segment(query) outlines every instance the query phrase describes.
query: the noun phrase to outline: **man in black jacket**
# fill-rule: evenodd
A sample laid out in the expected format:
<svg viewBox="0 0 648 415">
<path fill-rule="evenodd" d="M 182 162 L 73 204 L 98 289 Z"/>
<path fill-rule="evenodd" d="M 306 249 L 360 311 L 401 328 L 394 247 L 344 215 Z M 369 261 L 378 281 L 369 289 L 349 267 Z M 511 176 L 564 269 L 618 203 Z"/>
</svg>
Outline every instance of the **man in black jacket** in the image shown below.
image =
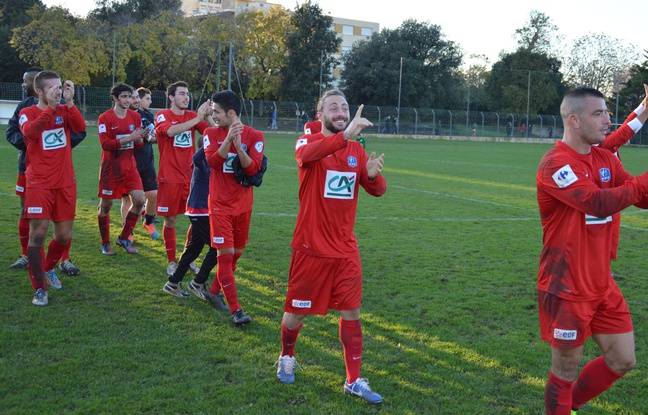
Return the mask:
<svg viewBox="0 0 648 415">
<path fill-rule="evenodd" d="M 18 173 L 16 185 L 16 195 L 20 197 L 21 209 L 19 218 L 18 229 L 19 238 L 21 246 L 21 256 L 9 267 L 13 269 L 26 269 L 28 265 L 28 261 L 26 255 L 29 238 L 29 221 L 23 217 L 24 198 L 26 181 L 25 177 L 26 163 L 26 147 L 23 136 L 19 127 L 19 114 L 22 109 L 37 104 L 38 100 L 33 84 L 34 77 L 43 69 L 36 67 L 30 67 L 24 72 L 22 86 L 26 97 L 18 105 L 13 115 L 9 121 L 6 133 L 7 141 L 18 150 Z M 60 266 L 61 271 L 68 275 L 78 275 L 80 271 L 78 267 L 73 264 L 70 259 L 69 248 L 62 254 Z M 72 148 L 78 145 L 86 136 L 86 132 L 76 133 L 73 132 L 71 139 Z"/>
</svg>

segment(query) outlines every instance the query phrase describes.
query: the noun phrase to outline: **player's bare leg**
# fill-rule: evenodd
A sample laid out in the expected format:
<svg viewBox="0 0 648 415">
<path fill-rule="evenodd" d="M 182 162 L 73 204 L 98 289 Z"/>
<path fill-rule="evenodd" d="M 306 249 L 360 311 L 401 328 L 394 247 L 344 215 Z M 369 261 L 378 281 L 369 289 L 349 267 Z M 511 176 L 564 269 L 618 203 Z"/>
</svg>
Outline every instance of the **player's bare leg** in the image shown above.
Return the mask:
<svg viewBox="0 0 648 415">
<path fill-rule="evenodd" d="M 113 203 L 111 199 L 101 198 L 99 203 L 98 210 L 98 222 L 101 239 L 101 250 L 102 254 L 110 256 L 115 255 L 110 244 L 110 211 Z"/>
<path fill-rule="evenodd" d="M 578 376 L 578 368 L 583 356 L 583 346 L 579 346 L 572 348 L 562 348 L 552 347 L 552 362 L 550 371 L 548 375 L 548 380 L 545 386 L 545 410 L 547 415 L 565 414 L 569 414 L 572 408 L 572 392 L 574 383 Z"/>
<path fill-rule="evenodd" d="M 608 389 L 619 379 L 636 366 L 634 332 L 619 334 L 597 334 L 592 336 L 603 354 L 589 362 L 583 367 L 573 387 L 572 398 L 572 409 L 578 409 L 594 398 Z"/>
<path fill-rule="evenodd" d="M 132 242 L 129 238 L 132 234 L 133 230 L 137 223 L 145 200 L 144 192 L 141 190 L 133 190 L 129 192 L 129 204 L 131 207 L 125 218 L 121 233 L 117 240 L 117 244 L 125 249 L 127 253 L 137 253 L 137 249 L 132 246 Z"/>
</svg>

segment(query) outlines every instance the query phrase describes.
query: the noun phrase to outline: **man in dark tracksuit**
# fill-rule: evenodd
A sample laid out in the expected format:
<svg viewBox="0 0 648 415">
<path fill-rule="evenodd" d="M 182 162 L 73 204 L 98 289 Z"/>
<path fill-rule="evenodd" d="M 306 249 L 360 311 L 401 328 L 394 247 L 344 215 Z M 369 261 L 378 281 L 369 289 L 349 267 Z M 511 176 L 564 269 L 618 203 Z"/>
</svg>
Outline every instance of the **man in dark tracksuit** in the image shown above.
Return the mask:
<svg viewBox="0 0 648 415">
<path fill-rule="evenodd" d="M 16 195 L 20 197 L 21 209 L 19 217 L 18 231 L 21 248 L 21 256 L 9 267 L 13 269 L 26 269 L 28 265 L 28 261 L 26 255 L 29 238 L 29 221 L 23 217 L 23 209 L 24 197 L 26 189 L 26 180 L 25 173 L 27 164 L 26 155 L 26 147 L 23 136 L 19 127 L 19 114 L 22 109 L 38 104 L 38 99 L 33 84 L 34 78 L 42 68 L 32 67 L 26 70 L 23 76 L 23 82 L 22 87 L 27 96 L 18 105 L 8 123 L 6 134 L 6 140 L 18 150 L 18 175 L 16 185 Z M 61 271 L 68 275 L 79 275 L 80 269 L 71 262 L 69 252 L 69 244 L 68 247 L 62 255 L 59 267 Z M 72 132 L 71 137 L 71 144 L 73 148 L 86 138 L 86 131 L 78 133 Z"/>
<path fill-rule="evenodd" d="M 153 145 L 156 141 L 155 133 L 151 133 L 148 140 L 144 141 L 144 146 L 134 151 L 138 171 L 142 180 L 144 191 L 147 199 L 143 227 L 152 239 L 157 240 L 160 236 L 154 225 L 158 185 L 157 180 L 157 176 L 154 165 Z M 139 106 L 136 111 L 141 115 L 142 127 L 152 132 L 154 128 L 154 115 L 149 109 L 151 102 L 151 90 L 141 87 L 137 89 L 137 97 L 139 101 Z"/>
<path fill-rule="evenodd" d="M 217 251 L 210 246 L 210 231 L 208 211 L 208 201 L 210 169 L 205 157 L 204 149 L 200 148 L 193 156 L 193 171 L 185 215 L 189 217 L 191 223 L 188 232 L 187 241 L 176 270 L 169 278 L 163 288 L 164 292 L 177 297 L 186 297 L 190 295 L 181 285 L 181 281 L 192 263 L 200 254 L 206 244 L 209 249 L 198 272 L 193 280 L 188 285 L 189 291 L 201 299 L 207 301 L 216 308 L 225 311 L 229 311 L 220 291 L 213 296 L 205 286 L 209 274 L 217 263 Z"/>
</svg>

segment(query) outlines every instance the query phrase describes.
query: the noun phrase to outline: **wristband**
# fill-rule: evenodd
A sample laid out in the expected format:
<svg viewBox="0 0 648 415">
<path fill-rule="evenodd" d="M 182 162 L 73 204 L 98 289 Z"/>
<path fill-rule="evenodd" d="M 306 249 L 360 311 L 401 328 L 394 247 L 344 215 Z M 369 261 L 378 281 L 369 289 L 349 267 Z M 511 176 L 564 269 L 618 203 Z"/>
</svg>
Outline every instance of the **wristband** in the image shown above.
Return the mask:
<svg viewBox="0 0 648 415">
<path fill-rule="evenodd" d="M 632 120 L 626 124 L 636 133 L 640 131 L 643 125 L 640 120 L 639 120 L 636 118 Z"/>
<path fill-rule="evenodd" d="M 638 116 L 642 114 L 645 109 L 645 106 L 642 102 L 633 112 Z"/>
</svg>

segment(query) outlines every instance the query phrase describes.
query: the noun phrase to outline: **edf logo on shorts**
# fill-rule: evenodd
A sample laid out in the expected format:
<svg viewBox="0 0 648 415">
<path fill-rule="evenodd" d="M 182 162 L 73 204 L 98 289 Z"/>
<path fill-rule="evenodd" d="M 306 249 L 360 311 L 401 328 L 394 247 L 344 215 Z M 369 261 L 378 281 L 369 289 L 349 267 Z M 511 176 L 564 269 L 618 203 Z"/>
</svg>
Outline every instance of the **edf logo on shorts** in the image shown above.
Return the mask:
<svg viewBox="0 0 648 415">
<path fill-rule="evenodd" d="M 188 148 L 192 147 L 191 138 L 191 132 L 189 131 L 185 131 L 183 132 L 178 134 L 174 136 L 174 147 L 187 148 Z"/>
<path fill-rule="evenodd" d="M 557 187 L 563 188 L 567 187 L 578 180 L 569 163 L 555 172 L 552 176 L 553 180 L 559 186 Z"/>
<path fill-rule="evenodd" d="M 553 333 L 553 337 L 558 340 L 573 341 L 577 340 L 577 330 L 567 330 L 563 329 L 555 328 Z"/>
<path fill-rule="evenodd" d="M 324 185 L 324 198 L 341 199 L 353 199 L 355 194 L 356 174 L 355 172 L 340 172 L 331 170 L 327 170 L 327 173 Z"/>
<path fill-rule="evenodd" d="M 610 181 L 611 179 L 611 173 L 609 168 L 600 168 L 599 171 L 600 180 L 605 183 Z"/>
<path fill-rule="evenodd" d="M 312 302 L 309 300 L 303 300 L 293 299 L 291 303 L 293 308 L 311 308 L 312 306 Z"/>
<path fill-rule="evenodd" d="M 42 145 L 44 150 L 53 150 L 65 147 L 67 143 L 65 132 L 63 128 L 60 128 L 52 130 L 47 130 L 42 133 Z"/>
</svg>

